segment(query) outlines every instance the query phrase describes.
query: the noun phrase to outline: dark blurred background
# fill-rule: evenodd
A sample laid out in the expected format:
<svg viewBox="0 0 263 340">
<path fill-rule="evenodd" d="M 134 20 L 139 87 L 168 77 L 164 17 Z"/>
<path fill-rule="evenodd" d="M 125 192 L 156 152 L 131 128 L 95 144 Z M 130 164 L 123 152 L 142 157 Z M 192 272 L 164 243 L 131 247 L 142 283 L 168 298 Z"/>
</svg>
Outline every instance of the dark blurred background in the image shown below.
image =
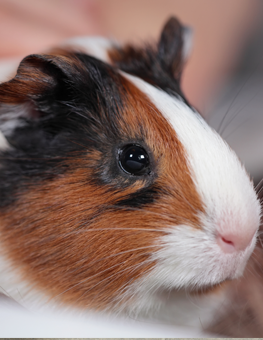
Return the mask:
<svg viewBox="0 0 263 340">
<path fill-rule="evenodd" d="M 64 39 L 78 35 L 102 35 L 115 38 L 121 41 L 148 41 L 157 38 L 164 23 L 171 15 L 176 15 L 183 23 L 192 27 L 194 32 L 194 41 L 192 51 L 183 75 L 182 86 L 189 100 L 223 136 L 236 151 L 257 182 L 263 175 L 263 159 L 261 150 L 263 143 L 263 77 L 263 1 L 259 0 L 98 0 L 0 0 L 0 70 L 7 65 L 5 61 L 19 60 L 28 54 L 41 52 Z"/>
</svg>

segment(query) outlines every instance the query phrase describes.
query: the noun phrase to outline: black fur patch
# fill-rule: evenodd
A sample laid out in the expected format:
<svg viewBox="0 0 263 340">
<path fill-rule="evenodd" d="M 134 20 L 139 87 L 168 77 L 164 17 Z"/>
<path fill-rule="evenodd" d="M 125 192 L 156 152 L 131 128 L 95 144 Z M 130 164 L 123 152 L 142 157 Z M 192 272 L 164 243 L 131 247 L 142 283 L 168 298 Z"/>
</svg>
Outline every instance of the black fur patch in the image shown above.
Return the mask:
<svg viewBox="0 0 263 340">
<path fill-rule="evenodd" d="M 131 46 L 127 46 L 126 48 L 118 50 L 118 52 L 120 55 L 119 60 L 115 60 L 114 64 L 123 71 L 136 76 L 142 79 L 151 84 L 160 88 L 168 93 L 176 96 L 179 94 L 183 99 L 186 103 L 186 100 L 181 90 L 179 82 L 173 77 L 173 75 L 163 68 L 162 61 L 159 57 L 158 53 L 154 49 L 149 46 L 142 49 Z"/>
<path fill-rule="evenodd" d="M 116 206 L 132 208 L 142 208 L 143 206 L 150 205 L 150 204 L 155 202 L 159 197 L 161 192 L 157 186 L 153 185 L 152 186 L 145 188 L 142 189 L 138 192 L 132 194 L 121 200 L 116 203 Z"/>
<path fill-rule="evenodd" d="M 22 63 L 18 71 L 17 82 L 23 77 L 23 86 L 30 84 L 29 89 L 35 87 L 29 83 L 36 81 L 30 78 L 31 67 L 33 75 L 37 66 L 41 69 L 41 77 L 37 79 L 39 89 L 43 80 L 48 73 L 48 85 L 44 92 L 34 93 L 29 92 L 25 99 L 26 107 L 22 101 L 23 109 L 28 106 L 30 110 L 28 116 L 22 115 L 23 123 L 6 137 L 13 148 L 0 152 L 0 206 L 4 207 L 11 203 L 22 193 L 46 181 L 54 180 L 69 171 L 74 171 L 76 159 L 84 159 L 83 165 L 93 170 L 93 178 L 87 178 L 88 182 L 92 181 L 98 185 L 108 185 L 110 190 L 127 186 L 134 182 L 134 177 L 128 178 L 119 171 L 116 160 L 115 149 L 127 140 L 127 136 L 123 136 L 119 126 L 126 94 L 121 82 L 121 77 L 115 69 L 101 61 L 81 53 L 69 54 L 70 62 L 56 56 L 29 56 Z M 144 200 L 142 191 L 138 197 L 134 196 L 134 204 L 138 206 L 139 202 L 150 201 L 150 195 L 146 190 Z M 101 160 L 96 164 L 89 160 L 89 154 L 97 150 L 101 155 Z M 4 82 L 0 87 L 0 101 L 6 94 L 6 90 L 13 87 Z M 12 106 L 4 104 L 3 108 L 12 108 Z M 14 98 L 17 111 L 19 106 Z M 27 78 L 25 79 L 25 68 L 27 72 Z M 33 117 L 32 112 L 38 112 Z M 147 187 L 151 184 L 145 181 Z M 55 77 L 51 81 L 50 77 Z M 11 95 L 16 96 L 15 92 Z"/>
<path fill-rule="evenodd" d="M 36 110 L 40 113 L 37 119 L 21 117 L 25 124 L 15 129 L 8 139 L 13 149 L 0 152 L 0 161 L 1 165 L 0 174 L 0 206 L 4 206 L 12 202 L 18 193 L 25 191 L 29 186 L 33 186 L 46 180 L 53 180 L 58 176 L 74 168 L 74 164 L 71 160 L 83 157 L 87 157 L 88 153 L 97 150 L 105 151 L 110 145 L 110 152 L 112 147 L 121 137 L 119 132 L 118 123 L 122 108 L 121 85 L 118 74 L 108 65 L 92 57 L 82 54 L 75 54 L 71 56 L 82 63 L 84 72 L 70 71 L 71 66 L 60 62 L 60 65 L 54 57 L 53 66 L 49 61 L 41 60 L 43 64 L 47 63 L 48 73 L 51 74 L 54 67 L 54 77 L 59 76 L 52 91 L 47 91 L 40 93 L 32 99 L 29 92 L 27 100 L 33 104 Z M 0 98 L 4 91 L 4 82 L 0 87 Z"/>
</svg>

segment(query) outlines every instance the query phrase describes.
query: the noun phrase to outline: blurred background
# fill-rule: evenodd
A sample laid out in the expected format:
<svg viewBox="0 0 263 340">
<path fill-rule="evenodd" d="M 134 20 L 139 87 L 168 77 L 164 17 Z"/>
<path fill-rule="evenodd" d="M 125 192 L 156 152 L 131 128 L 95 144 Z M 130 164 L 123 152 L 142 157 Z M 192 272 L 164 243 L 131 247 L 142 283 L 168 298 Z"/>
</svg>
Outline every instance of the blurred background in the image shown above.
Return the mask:
<svg viewBox="0 0 263 340">
<path fill-rule="evenodd" d="M 82 35 L 101 35 L 115 38 L 123 42 L 150 41 L 157 39 L 164 23 L 172 15 L 177 16 L 183 23 L 192 27 L 194 32 L 193 47 L 183 75 L 182 86 L 188 99 L 237 152 L 256 182 L 263 177 L 263 159 L 262 155 L 263 136 L 263 1 L 257 0 L 117 0 L 0 0 L 0 65 L 7 65 L 6 61 L 19 60 L 28 54 L 40 52 L 70 37 Z"/>
</svg>

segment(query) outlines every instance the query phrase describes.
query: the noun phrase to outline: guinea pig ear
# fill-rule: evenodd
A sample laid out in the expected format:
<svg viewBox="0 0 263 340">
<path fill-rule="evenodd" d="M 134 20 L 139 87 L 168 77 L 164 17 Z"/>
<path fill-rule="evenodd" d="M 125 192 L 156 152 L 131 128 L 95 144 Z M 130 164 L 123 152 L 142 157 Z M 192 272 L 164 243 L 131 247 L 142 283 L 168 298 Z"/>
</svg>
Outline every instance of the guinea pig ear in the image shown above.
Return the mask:
<svg viewBox="0 0 263 340">
<path fill-rule="evenodd" d="M 65 55 L 30 55 L 23 59 L 18 68 L 16 76 L 12 79 L 4 83 L 0 84 L 0 130 L 5 134 L 6 126 L 15 128 L 17 123 L 23 119 L 37 119 L 51 113 L 50 105 L 58 100 L 62 100 L 66 93 L 66 81 L 69 77 L 69 75 L 74 76 L 74 73 L 79 72 L 80 65 L 78 65 L 77 61 Z"/>
<path fill-rule="evenodd" d="M 29 100 L 37 101 L 41 96 L 41 95 L 47 91 L 51 93 L 56 86 L 58 77 L 62 73 L 58 64 L 59 62 L 55 57 L 44 55 L 30 55 L 23 59 L 18 68 L 16 76 L 12 79 L 0 85 L 0 103 L 11 104 L 21 104 L 26 102 Z"/>
<path fill-rule="evenodd" d="M 184 62 L 190 51 L 191 30 L 189 27 L 183 27 L 176 17 L 171 17 L 165 24 L 160 37 L 158 44 L 158 57 L 161 61 L 163 67 L 179 81 L 180 79 Z"/>
</svg>

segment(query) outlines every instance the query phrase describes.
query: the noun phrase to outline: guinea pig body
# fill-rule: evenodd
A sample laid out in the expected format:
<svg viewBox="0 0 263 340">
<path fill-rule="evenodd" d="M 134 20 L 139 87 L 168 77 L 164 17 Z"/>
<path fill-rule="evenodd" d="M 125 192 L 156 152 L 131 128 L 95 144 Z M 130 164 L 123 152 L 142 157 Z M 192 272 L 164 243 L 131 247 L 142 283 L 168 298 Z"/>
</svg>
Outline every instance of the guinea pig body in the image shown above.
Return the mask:
<svg viewBox="0 0 263 340">
<path fill-rule="evenodd" d="M 169 293 L 186 298 L 189 292 L 201 291 L 212 290 L 223 282 L 238 278 L 242 273 L 255 245 L 260 218 L 260 206 L 250 178 L 234 153 L 221 138 L 188 103 L 179 88 L 183 61 L 183 29 L 176 19 L 172 19 L 166 24 L 156 47 L 118 46 L 106 40 L 78 39 L 70 41 L 67 46 L 44 55 L 30 55 L 22 61 L 14 78 L 0 85 L 0 199 L 1 285 L 11 296 L 18 290 L 24 301 L 37 300 L 37 295 L 45 301 L 59 302 L 66 305 L 114 312 L 149 313 L 166 304 Z M 181 306 L 175 297 L 173 304 L 178 310 Z"/>
</svg>

